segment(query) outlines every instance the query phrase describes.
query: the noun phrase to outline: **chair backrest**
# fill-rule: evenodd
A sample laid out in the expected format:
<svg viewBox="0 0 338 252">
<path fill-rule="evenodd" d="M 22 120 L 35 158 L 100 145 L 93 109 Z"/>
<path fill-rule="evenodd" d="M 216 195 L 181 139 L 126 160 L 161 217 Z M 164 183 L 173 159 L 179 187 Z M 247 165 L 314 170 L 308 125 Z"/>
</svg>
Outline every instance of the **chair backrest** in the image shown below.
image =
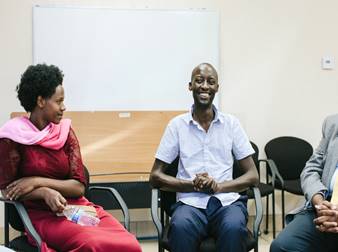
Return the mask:
<svg viewBox="0 0 338 252">
<path fill-rule="evenodd" d="M 18 231 L 23 232 L 25 231 L 24 225 L 14 205 L 10 204 L 5 204 L 5 207 L 8 214 L 8 222 L 12 228 Z"/>
<path fill-rule="evenodd" d="M 259 173 L 259 151 L 258 147 L 254 142 L 250 141 L 251 145 L 253 148 L 255 152 L 252 156 L 253 160 L 258 171 Z"/>
<path fill-rule="evenodd" d="M 95 193 L 90 192 L 89 188 L 90 186 L 90 176 L 88 168 L 84 165 L 84 173 L 86 178 L 87 186 L 85 187 L 85 191 L 84 196 L 90 201 L 97 205 L 99 205 L 105 209 L 106 210 L 110 210 L 121 209 L 117 201 L 112 199 L 110 192 L 105 190 L 96 190 Z M 111 185 L 108 183 L 105 185 L 102 182 L 101 186 L 105 186 L 110 187 Z"/>
<path fill-rule="evenodd" d="M 258 160 L 259 152 L 258 148 L 256 144 L 250 141 L 251 145 L 253 148 L 255 152 L 252 156 L 253 160 L 258 171 L 259 173 L 259 162 Z M 243 173 L 239 166 L 239 162 L 234 158 L 233 171 L 233 177 L 234 179 L 239 177 L 239 176 L 243 175 Z"/>
<path fill-rule="evenodd" d="M 278 137 L 271 140 L 266 144 L 264 149 L 268 159 L 272 159 L 275 163 L 279 172 L 284 180 L 294 180 L 299 179 L 301 173 L 307 161 L 313 153 L 313 149 L 311 145 L 306 141 L 302 139 L 296 137 L 286 136 Z"/>
<path fill-rule="evenodd" d="M 161 189 L 160 194 L 160 203 L 161 209 L 163 209 L 165 211 L 166 215 L 171 216 L 171 207 L 176 201 L 176 192 L 162 191 Z M 177 171 L 178 171 L 179 157 L 177 157 L 167 168 L 165 172 L 166 174 L 171 176 L 176 177 Z"/>
</svg>

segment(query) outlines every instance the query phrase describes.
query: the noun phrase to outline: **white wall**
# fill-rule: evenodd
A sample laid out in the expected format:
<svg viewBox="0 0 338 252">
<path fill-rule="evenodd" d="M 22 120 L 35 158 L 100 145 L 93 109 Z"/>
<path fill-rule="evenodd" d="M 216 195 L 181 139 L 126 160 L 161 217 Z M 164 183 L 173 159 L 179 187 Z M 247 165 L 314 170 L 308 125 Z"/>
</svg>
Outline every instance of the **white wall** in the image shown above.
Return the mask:
<svg viewBox="0 0 338 252">
<path fill-rule="evenodd" d="M 282 135 L 292 135 L 301 137 L 307 140 L 316 147 L 320 137 L 321 124 L 324 117 L 331 113 L 337 113 L 338 75 L 337 69 L 331 70 L 321 70 L 320 63 L 322 55 L 332 55 L 338 58 L 338 35 L 336 28 L 338 18 L 334 11 L 338 6 L 338 1 L 294 1 L 290 0 L 282 1 L 227 1 L 222 7 L 222 49 L 221 58 L 223 85 L 221 100 L 223 110 L 238 114 L 248 133 L 255 142 L 261 147 L 271 138 Z"/>
<path fill-rule="evenodd" d="M 316 148 L 321 135 L 321 123 L 326 115 L 338 112 L 338 76 L 337 67 L 333 70 L 321 70 L 321 57 L 325 55 L 331 55 L 338 59 L 338 35 L 336 28 L 338 18 L 334 11 L 338 6 L 338 1 L 314 1 L 310 0 L 294 1 L 290 0 L 282 1 L 270 1 L 266 0 L 250 1 L 225 1 L 221 8 L 222 19 L 221 24 L 221 59 L 223 86 L 220 100 L 223 110 L 235 114 L 239 117 L 251 139 L 258 144 L 262 155 L 264 145 L 271 139 L 278 136 L 287 135 L 297 136 L 307 140 Z M 303 197 L 287 196 L 286 212 L 292 209 L 298 204 L 302 204 Z M 276 199 L 276 211 L 280 214 L 280 194 Z"/>
<path fill-rule="evenodd" d="M 103 6 L 117 8 L 183 9 L 192 8 L 203 8 L 219 10 L 221 15 L 221 67 L 220 71 L 221 87 L 221 110 L 237 115 L 240 119 L 251 139 L 259 145 L 262 155 L 264 144 L 273 137 L 284 135 L 293 135 L 306 139 L 315 147 L 320 139 L 321 123 L 325 116 L 337 112 L 338 76 L 337 70 L 321 70 L 320 61 L 322 56 L 331 55 L 338 58 L 338 34 L 335 27 L 338 22 L 338 17 L 335 12 L 338 7 L 338 2 L 333 0 L 320 1 L 310 0 L 286 0 L 282 1 L 270 0 L 213 0 L 137 0 L 94 1 L 76 0 L 51 1 L 45 0 L 0 0 L 0 85 L 1 103 L 0 125 L 6 121 L 10 112 L 21 109 L 16 98 L 15 87 L 19 81 L 20 75 L 32 61 L 32 4 L 48 4 L 94 6 Z M 288 209 L 293 207 L 299 198 L 292 198 L 293 204 L 288 204 Z"/>
</svg>

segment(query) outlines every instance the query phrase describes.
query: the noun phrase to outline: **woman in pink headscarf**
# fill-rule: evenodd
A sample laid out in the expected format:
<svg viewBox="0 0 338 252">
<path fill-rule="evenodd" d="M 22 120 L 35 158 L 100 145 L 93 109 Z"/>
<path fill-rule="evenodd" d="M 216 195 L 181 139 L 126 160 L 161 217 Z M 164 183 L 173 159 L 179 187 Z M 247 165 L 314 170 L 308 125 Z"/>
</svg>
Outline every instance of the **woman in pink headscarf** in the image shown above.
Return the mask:
<svg viewBox="0 0 338 252">
<path fill-rule="evenodd" d="M 25 116 L 14 118 L 6 123 L 0 130 L 0 188 L 5 198 L 23 201 L 33 224 L 43 242 L 43 251 L 121 251 L 140 252 L 141 248 L 133 235 L 127 232 L 118 221 L 100 207 L 89 202 L 84 196 L 86 180 L 78 141 L 73 130 L 69 119 L 61 119 L 66 108 L 64 104 L 63 74 L 56 66 L 40 64 L 28 68 L 22 76 L 20 83 L 17 87 L 18 97 L 22 106 L 29 114 L 29 118 Z M 60 217 L 55 214 L 64 210 L 67 204 L 94 206 L 100 222 L 96 227 L 82 226 L 69 221 L 64 216 Z"/>
</svg>

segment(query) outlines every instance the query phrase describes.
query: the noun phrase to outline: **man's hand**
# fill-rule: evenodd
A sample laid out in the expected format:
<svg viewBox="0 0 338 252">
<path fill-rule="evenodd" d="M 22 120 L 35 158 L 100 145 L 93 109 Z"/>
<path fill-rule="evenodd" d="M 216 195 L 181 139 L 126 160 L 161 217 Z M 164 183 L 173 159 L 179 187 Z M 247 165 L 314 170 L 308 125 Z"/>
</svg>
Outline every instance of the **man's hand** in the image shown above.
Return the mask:
<svg viewBox="0 0 338 252">
<path fill-rule="evenodd" d="M 218 188 L 218 185 L 216 181 L 206 173 L 199 173 L 201 174 L 196 174 L 196 176 L 194 180 L 193 179 L 194 186 L 194 190 L 199 192 L 210 193 L 214 194 L 213 193 L 217 192 Z"/>
<path fill-rule="evenodd" d="M 325 200 L 324 200 L 320 202 L 320 204 L 315 205 L 316 212 L 318 217 L 314 219 L 314 223 L 315 223 L 317 229 L 322 232 L 327 232 L 338 233 L 338 221 L 337 223 L 338 217 L 338 213 L 337 206 Z"/>
<path fill-rule="evenodd" d="M 337 206 L 326 200 L 321 201 L 319 204 L 314 205 L 316 210 L 317 215 L 320 216 L 324 215 L 330 210 L 338 210 Z"/>
<path fill-rule="evenodd" d="M 318 217 L 314 219 L 314 223 L 315 223 L 317 229 L 322 232 L 329 232 L 338 233 L 338 225 L 337 221 L 338 211 L 329 209 L 330 210 L 322 210 L 321 212 L 321 216 Z"/>
<path fill-rule="evenodd" d="M 20 198 L 22 196 L 31 192 L 38 187 L 38 177 L 24 177 L 14 181 L 7 186 L 5 190 L 5 197 L 10 199 L 11 200 L 16 200 Z"/>
<path fill-rule="evenodd" d="M 53 189 L 45 187 L 42 189 L 44 190 L 43 194 L 45 203 L 49 206 L 52 211 L 57 213 L 58 212 L 62 212 L 65 208 L 67 204 L 67 202 L 65 198 L 57 191 Z"/>
</svg>

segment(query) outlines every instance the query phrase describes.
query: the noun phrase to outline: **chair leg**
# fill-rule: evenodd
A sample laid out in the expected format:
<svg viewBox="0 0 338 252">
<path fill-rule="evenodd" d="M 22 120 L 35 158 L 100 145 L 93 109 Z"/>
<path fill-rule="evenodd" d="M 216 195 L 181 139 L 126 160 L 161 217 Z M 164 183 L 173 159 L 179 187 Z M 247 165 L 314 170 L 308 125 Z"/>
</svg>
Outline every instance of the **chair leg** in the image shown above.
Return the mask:
<svg viewBox="0 0 338 252">
<path fill-rule="evenodd" d="M 164 252 L 164 248 L 160 245 L 160 241 L 158 246 L 159 246 L 158 252 L 159 251 L 160 252 Z"/>
<path fill-rule="evenodd" d="M 8 214 L 9 214 L 8 208 L 8 204 L 5 203 L 4 206 L 4 243 L 5 247 L 9 247 L 9 218 Z"/>
<path fill-rule="evenodd" d="M 273 190 L 272 197 L 272 217 L 273 233 L 273 239 L 275 239 L 276 233 L 276 224 L 275 209 L 275 193 Z"/>
<path fill-rule="evenodd" d="M 160 240 L 158 240 L 158 252 L 164 252 L 164 249 L 161 245 Z"/>
<path fill-rule="evenodd" d="M 266 222 L 265 229 L 264 233 L 267 234 L 268 234 L 269 222 L 269 193 L 266 197 Z"/>
<path fill-rule="evenodd" d="M 282 188 L 282 226 L 283 230 L 285 226 L 285 220 L 284 222 L 285 216 L 285 202 L 284 195 L 284 191 Z"/>
</svg>

